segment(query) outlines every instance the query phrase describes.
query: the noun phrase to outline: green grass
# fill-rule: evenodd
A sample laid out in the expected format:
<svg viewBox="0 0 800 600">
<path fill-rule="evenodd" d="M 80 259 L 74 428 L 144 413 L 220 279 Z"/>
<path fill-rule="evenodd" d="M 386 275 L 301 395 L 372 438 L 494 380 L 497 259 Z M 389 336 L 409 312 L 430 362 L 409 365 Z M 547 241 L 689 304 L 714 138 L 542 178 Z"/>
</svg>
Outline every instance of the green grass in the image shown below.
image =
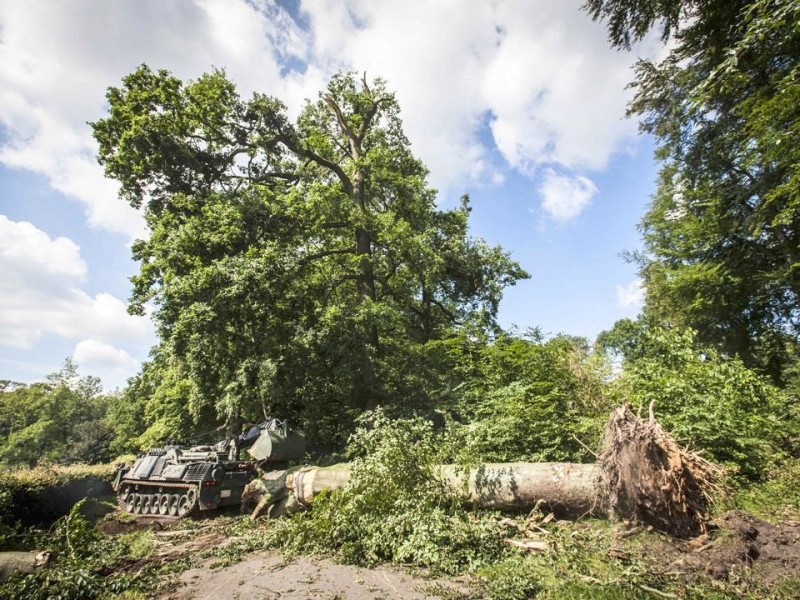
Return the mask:
<svg viewBox="0 0 800 600">
<path fill-rule="evenodd" d="M 765 482 L 756 485 L 744 486 L 735 491 L 731 498 L 730 505 L 752 513 L 768 521 L 789 520 L 800 520 L 800 458 L 785 462 L 778 468 L 774 468 Z"/>
</svg>

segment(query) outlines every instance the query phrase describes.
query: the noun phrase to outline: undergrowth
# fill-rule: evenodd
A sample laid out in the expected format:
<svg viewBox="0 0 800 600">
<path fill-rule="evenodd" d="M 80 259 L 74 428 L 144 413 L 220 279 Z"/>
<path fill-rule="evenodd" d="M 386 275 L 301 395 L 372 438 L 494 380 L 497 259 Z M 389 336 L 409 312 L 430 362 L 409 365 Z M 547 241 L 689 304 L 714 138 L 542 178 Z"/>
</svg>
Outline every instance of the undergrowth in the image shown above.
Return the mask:
<svg viewBox="0 0 800 600">
<path fill-rule="evenodd" d="M 239 560 L 243 555 L 257 550 L 278 549 L 285 553 L 325 556 L 349 564 L 369 566 L 387 562 L 424 567 L 434 574 L 467 575 L 471 592 L 440 588 L 436 593 L 447 599 L 486 598 L 490 600 L 559 599 L 731 598 L 792 598 L 797 579 L 766 588 L 745 568 L 733 569 L 727 581 L 716 581 L 700 573 L 685 577 L 664 572 L 665 562 L 679 555 L 671 538 L 646 530 L 634 536 L 620 535 L 621 525 L 598 520 L 559 521 L 542 512 L 514 515 L 464 510 L 455 495 L 436 480 L 436 466 L 455 454 L 447 438 L 436 434 L 429 423 L 420 419 L 390 420 L 379 411 L 363 422 L 350 443 L 352 477 L 345 488 L 317 496 L 312 510 L 273 520 L 223 517 L 210 522 L 184 523 L 183 528 L 219 528 L 226 543 L 177 560 L 153 561 L 154 539 L 149 531 L 110 536 L 100 533 L 81 515 L 82 502 L 46 532 L 31 535 L 31 547 L 48 549 L 54 557 L 54 567 L 15 577 L 0 588 L 0 598 L 123 598 L 132 600 L 151 596 L 167 583 L 168 574 L 183 570 L 201 558 L 213 558 L 212 568 L 220 568 Z M 783 516 L 787 502 L 797 508 L 797 491 L 800 487 L 800 463 L 789 463 L 766 484 L 738 492 L 735 501 L 747 508 Z M 508 544 L 509 539 L 530 539 L 531 531 L 545 546 L 536 552 L 525 552 Z"/>
<path fill-rule="evenodd" d="M 114 536 L 107 535 L 98 530 L 82 513 L 84 500 L 74 506 L 69 514 L 56 521 L 48 531 L 29 531 L 33 545 L 50 553 L 52 566 L 35 570 L 29 574 L 18 573 L 0 587 L 0 598 L 23 598 L 31 600 L 111 598 L 121 594 L 130 597 L 156 591 L 165 581 L 164 575 L 186 569 L 191 563 L 190 557 L 172 561 L 147 561 L 154 548 L 152 532 L 143 531 Z"/>
<path fill-rule="evenodd" d="M 274 521 L 235 521 L 227 526 L 227 532 L 239 541 L 217 552 L 219 566 L 238 559 L 241 553 L 272 547 L 291 554 L 316 554 L 352 564 L 369 566 L 384 562 L 425 566 L 434 573 L 468 575 L 474 583 L 474 597 L 495 600 L 522 600 L 526 598 L 571 599 L 629 599 L 665 597 L 688 598 L 792 598 L 790 593 L 779 585 L 767 590 L 743 568 L 727 581 L 716 581 L 704 576 L 657 575 L 663 570 L 664 551 L 679 555 L 668 536 L 646 531 L 634 536 L 619 535 L 621 526 L 597 519 L 574 522 L 550 521 L 545 514 L 518 515 L 513 518 L 490 512 L 471 512 L 460 506 L 456 498 L 437 482 L 434 467 L 453 454 L 446 439 L 436 436 L 428 423 L 417 419 L 390 421 L 378 413 L 358 430 L 351 442 L 352 476 L 348 486 L 315 498 L 313 510 Z M 547 548 L 531 554 L 508 546 L 507 539 L 519 537 L 531 521 Z M 440 589 L 444 597 L 461 597 L 457 591 Z M 774 483 L 778 490 L 789 483 Z"/>
<path fill-rule="evenodd" d="M 438 481 L 434 472 L 447 450 L 433 432 L 429 422 L 418 419 L 390 421 L 379 412 L 363 423 L 351 441 L 352 473 L 348 485 L 315 501 L 314 510 L 296 517 L 283 546 L 294 552 L 333 555 L 347 563 L 369 565 L 381 562 L 411 563 L 431 568 L 443 573 L 471 572 L 484 564 L 488 556 L 499 557 L 507 552 L 501 531 L 490 513 L 475 513 L 463 510 L 457 497 Z"/>
<path fill-rule="evenodd" d="M 39 466 L 34 468 L 0 469 L 0 549 L 26 549 L 33 546 L 36 534 L 29 534 L 30 526 L 54 520 L 69 510 L 70 504 L 59 496 L 67 486 L 84 482 L 101 482 L 110 481 L 115 471 L 114 463 L 96 465 L 59 465 Z"/>
<path fill-rule="evenodd" d="M 793 459 L 785 462 L 778 467 L 773 467 L 765 481 L 761 484 L 742 486 L 735 492 L 731 500 L 732 505 L 772 521 L 779 520 L 800 520 L 800 459 Z"/>
</svg>

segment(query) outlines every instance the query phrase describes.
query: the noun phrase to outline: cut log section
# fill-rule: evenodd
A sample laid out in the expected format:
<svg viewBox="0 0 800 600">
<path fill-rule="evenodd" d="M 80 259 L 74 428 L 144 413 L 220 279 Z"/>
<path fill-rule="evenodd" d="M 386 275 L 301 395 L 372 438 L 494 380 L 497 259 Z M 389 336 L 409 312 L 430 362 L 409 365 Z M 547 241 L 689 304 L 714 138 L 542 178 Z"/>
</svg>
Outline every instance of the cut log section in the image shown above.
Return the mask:
<svg viewBox="0 0 800 600">
<path fill-rule="evenodd" d="M 483 509 L 527 510 L 541 504 L 562 517 L 594 516 L 638 520 L 677 537 L 691 537 L 705 531 L 711 501 L 720 491 L 718 484 L 723 474 L 721 468 L 682 448 L 655 420 L 651 411 L 648 419 L 643 419 L 624 406 L 613 412 L 607 424 L 605 449 L 596 464 L 552 463 L 488 463 L 469 470 L 453 465 L 440 466 L 437 474 L 441 482 L 453 492 L 462 496 L 464 504 Z M 258 502 L 253 517 L 266 513 L 271 517 L 308 508 L 320 492 L 345 487 L 352 471 L 346 463 L 323 468 L 307 466 L 267 474 L 248 485 L 242 498 Z"/>
</svg>

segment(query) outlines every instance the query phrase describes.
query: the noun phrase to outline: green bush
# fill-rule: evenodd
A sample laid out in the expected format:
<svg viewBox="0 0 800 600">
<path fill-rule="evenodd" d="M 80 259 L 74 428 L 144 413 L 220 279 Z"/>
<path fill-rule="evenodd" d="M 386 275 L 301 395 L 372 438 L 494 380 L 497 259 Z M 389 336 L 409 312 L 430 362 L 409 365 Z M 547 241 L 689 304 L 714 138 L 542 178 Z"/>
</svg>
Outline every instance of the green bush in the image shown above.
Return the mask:
<svg viewBox="0 0 800 600">
<path fill-rule="evenodd" d="M 114 463 L 100 465 L 41 466 L 33 469 L 24 469 L 0 470 L 0 549 L 14 547 L 19 545 L 23 531 L 20 527 L 20 522 L 28 524 L 48 522 L 64 514 L 70 507 L 69 498 L 61 498 L 59 492 L 70 486 L 84 481 L 97 482 L 110 481 L 115 471 Z"/>
<path fill-rule="evenodd" d="M 638 334 L 637 346 L 643 351 L 630 355 L 624 364 L 624 373 L 618 382 L 623 395 L 636 407 L 646 410 L 650 403 L 654 403 L 656 415 L 668 431 L 681 441 L 704 452 L 709 458 L 736 468 L 745 479 L 761 479 L 772 462 L 784 458 L 781 439 L 798 430 L 796 422 L 789 417 L 786 397 L 766 380 L 744 366 L 739 359 L 725 357 L 713 350 L 702 348 L 697 344 L 695 332 L 651 327 Z"/>
<path fill-rule="evenodd" d="M 521 555 L 514 555 L 484 568 L 481 572 L 487 597 L 491 600 L 523 600 L 533 597 L 541 590 L 541 586 L 536 577 L 534 561 Z"/>
<path fill-rule="evenodd" d="M 133 592 L 151 592 L 157 589 L 160 576 L 169 571 L 187 567 L 187 560 L 145 564 L 132 575 L 119 567 L 144 558 L 151 553 L 154 547 L 150 531 L 113 537 L 100 532 L 82 515 L 84 501 L 75 504 L 68 514 L 58 520 L 49 531 L 31 534 L 38 549 L 48 549 L 53 559 L 52 567 L 40 569 L 28 574 L 18 573 L 7 582 L 0 585 L 0 598 L 24 598 L 28 600 L 75 599 L 88 599 Z"/>
<path fill-rule="evenodd" d="M 733 497 L 733 505 L 768 519 L 795 520 L 800 520 L 800 459 L 792 459 L 771 470 L 764 482 L 747 485 L 736 491 Z"/>
<path fill-rule="evenodd" d="M 333 555 L 346 562 L 358 564 L 373 564 L 384 561 L 416 564 L 447 573 L 454 573 L 475 569 L 490 557 L 494 559 L 507 553 L 502 532 L 490 514 L 477 514 L 462 510 L 457 500 L 435 477 L 435 467 L 445 452 L 430 423 L 421 419 L 390 420 L 379 410 L 364 419 L 351 441 L 352 473 L 349 483 L 343 488 L 314 500 L 314 511 L 297 515 L 289 528 L 281 534 L 285 536 L 284 546 L 294 551 Z"/>
<path fill-rule="evenodd" d="M 606 381 L 610 367 L 603 356 L 591 353 L 583 340 L 560 336 L 544 342 L 532 335 L 527 337 L 504 336 L 480 349 L 479 370 L 470 382 L 461 411 L 469 422 L 460 431 L 463 441 L 462 454 L 473 461 L 541 461 L 592 462 L 594 458 L 590 450 L 599 446 L 605 421 L 615 401 Z"/>
</svg>

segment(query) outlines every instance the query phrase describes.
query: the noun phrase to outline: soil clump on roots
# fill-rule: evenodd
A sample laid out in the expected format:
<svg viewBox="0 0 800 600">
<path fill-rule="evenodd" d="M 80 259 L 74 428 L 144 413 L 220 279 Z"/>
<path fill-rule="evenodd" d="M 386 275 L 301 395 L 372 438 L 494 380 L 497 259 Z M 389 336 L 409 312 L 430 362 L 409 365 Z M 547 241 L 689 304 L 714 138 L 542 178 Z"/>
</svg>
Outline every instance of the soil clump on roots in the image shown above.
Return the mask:
<svg viewBox="0 0 800 600">
<path fill-rule="evenodd" d="M 706 533 L 712 501 L 723 493 L 719 483 L 725 473 L 722 468 L 683 448 L 655 419 L 651 405 L 648 418 L 642 418 L 640 414 L 633 414 L 627 405 L 613 410 L 606 427 L 605 449 L 598 461 L 600 468 L 600 489 L 607 494 L 606 502 L 611 516 L 639 521 L 678 538 L 690 538 Z"/>
</svg>

